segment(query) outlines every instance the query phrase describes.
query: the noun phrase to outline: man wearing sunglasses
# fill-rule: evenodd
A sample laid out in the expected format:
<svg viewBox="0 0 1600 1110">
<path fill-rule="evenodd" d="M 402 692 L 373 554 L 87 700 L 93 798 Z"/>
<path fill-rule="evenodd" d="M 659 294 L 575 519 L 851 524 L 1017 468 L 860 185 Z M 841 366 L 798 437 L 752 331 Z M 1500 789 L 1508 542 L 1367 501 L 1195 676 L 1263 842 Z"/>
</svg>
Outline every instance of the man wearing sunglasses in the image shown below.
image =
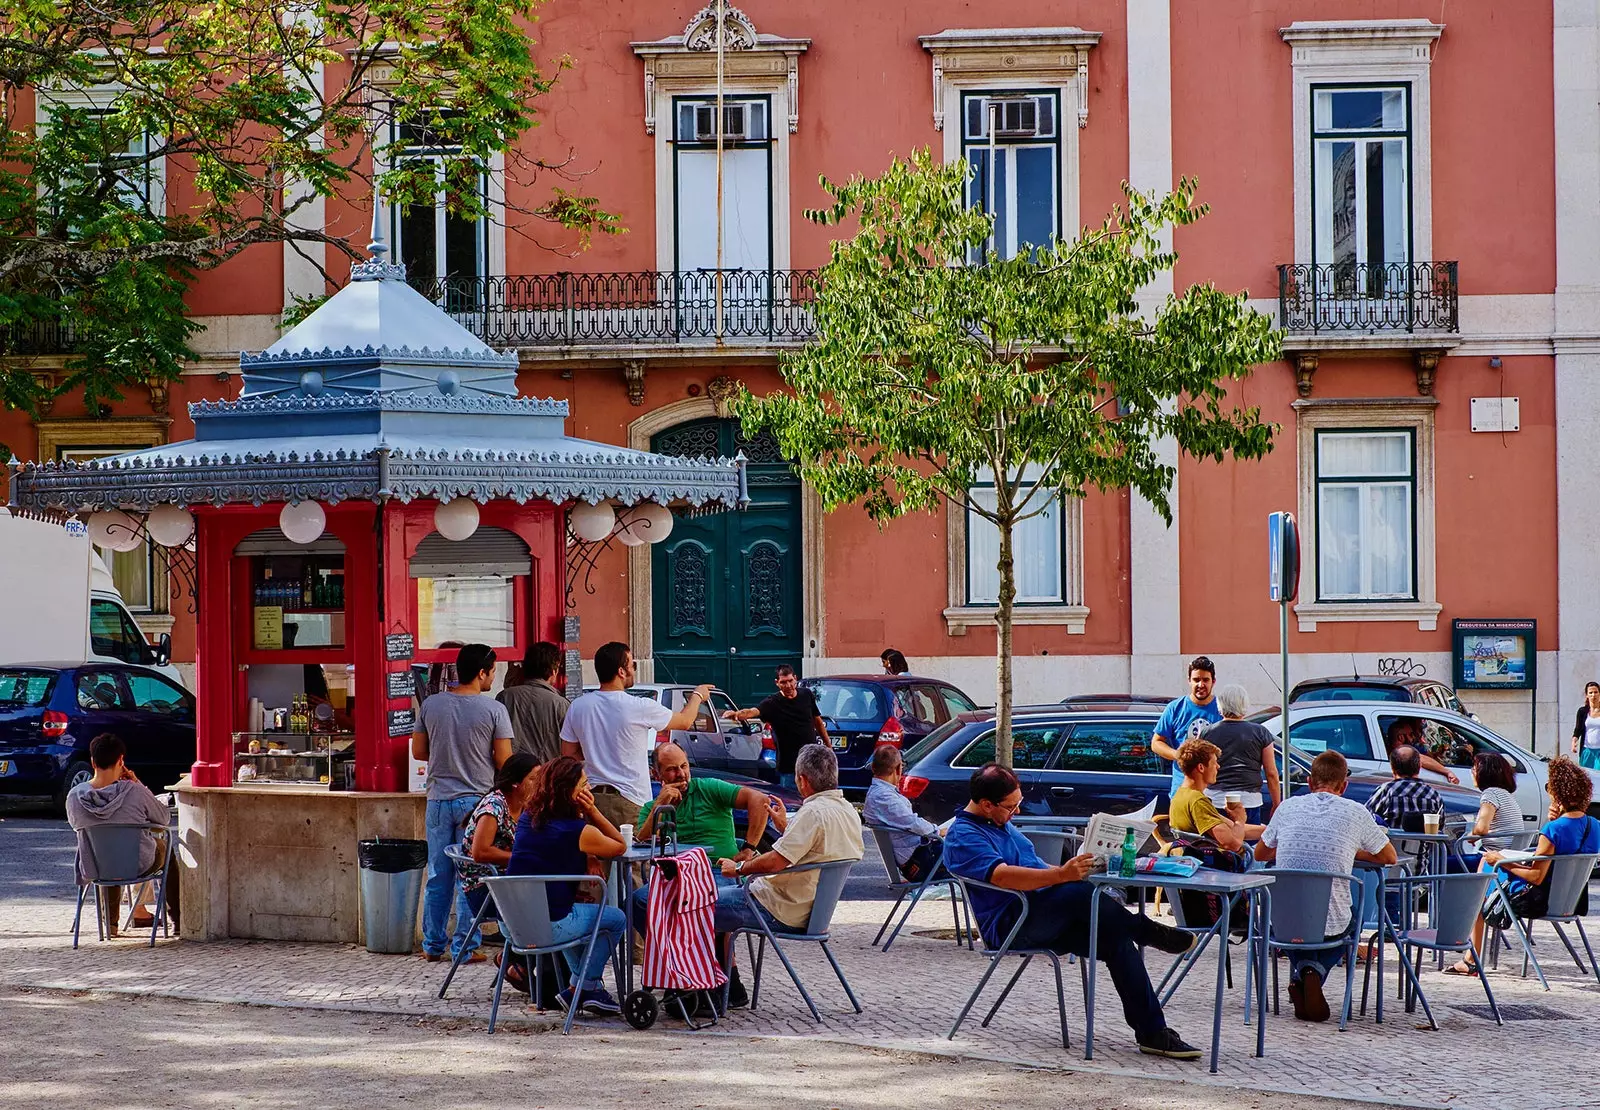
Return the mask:
<svg viewBox="0 0 1600 1110">
<path fill-rule="evenodd" d="M 1023 928 L 1012 944 L 1019 948 L 1045 948 L 1086 958 L 1089 950 L 1089 918 L 1095 889 L 1084 880 L 1094 868 L 1095 857 L 1085 853 L 1054 867 L 1044 864 L 1030 843 L 1010 821 L 1023 802 L 1019 780 L 1011 770 L 990 762 L 972 774 L 969 786 L 970 803 L 957 814 L 945 838 L 944 862 L 955 876 L 1025 893 L 1029 909 Z M 1201 1053 L 1168 1027 L 1143 961 L 1140 945 L 1179 955 L 1195 945 L 1192 934 L 1160 924 L 1108 898 L 1100 907 L 1098 956 L 1107 966 L 1141 1053 L 1185 1060 L 1199 1059 Z M 1021 909 L 1017 899 L 994 890 L 972 886 L 969 897 L 982 935 L 990 948 L 999 948 L 1015 925 Z"/>
</svg>

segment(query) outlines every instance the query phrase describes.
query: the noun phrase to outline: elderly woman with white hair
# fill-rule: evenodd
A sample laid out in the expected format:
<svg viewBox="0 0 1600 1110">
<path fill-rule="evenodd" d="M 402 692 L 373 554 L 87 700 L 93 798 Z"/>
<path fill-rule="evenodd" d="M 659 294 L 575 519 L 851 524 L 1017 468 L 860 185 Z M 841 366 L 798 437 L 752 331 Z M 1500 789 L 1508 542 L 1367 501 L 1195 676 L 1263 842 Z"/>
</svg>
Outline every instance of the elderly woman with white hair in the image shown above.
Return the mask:
<svg viewBox="0 0 1600 1110">
<path fill-rule="evenodd" d="M 1281 787 L 1275 755 L 1275 737 L 1262 726 L 1244 719 L 1250 708 L 1249 695 L 1242 685 L 1230 684 L 1218 687 L 1215 698 L 1224 720 L 1211 726 L 1203 734 L 1205 739 L 1221 750 L 1220 769 L 1216 782 L 1204 792 L 1219 809 L 1224 807 L 1228 795 L 1237 793 L 1246 823 L 1260 824 L 1270 817 L 1270 810 L 1263 810 L 1268 797 L 1274 809 L 1281 800 Z M 1262 787 L 1264 778 L 1266 786 L 1265 798 Z"/>
</svg>

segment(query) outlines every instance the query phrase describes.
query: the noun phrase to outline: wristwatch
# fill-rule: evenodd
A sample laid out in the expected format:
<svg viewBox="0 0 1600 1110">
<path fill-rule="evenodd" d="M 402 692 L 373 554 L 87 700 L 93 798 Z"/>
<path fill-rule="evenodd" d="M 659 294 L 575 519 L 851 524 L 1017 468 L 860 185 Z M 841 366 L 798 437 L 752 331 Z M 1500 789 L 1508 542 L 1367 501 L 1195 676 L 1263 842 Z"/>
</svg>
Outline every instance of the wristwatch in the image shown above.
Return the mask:
<svg viewBox="0 0 1600 1110">
<path fill-rule="evenodd" d="M 746 840 L 741 843 L 741 847 L 750 851 L 756 854 L 760 854 L 761 850 L 759 846 Z"/>
<path fill-rule="evenodd" d="M 745 861 L 741 860 L 736 862 L 735 867 L 735 875 L 742 874 Z"/>
</svg>

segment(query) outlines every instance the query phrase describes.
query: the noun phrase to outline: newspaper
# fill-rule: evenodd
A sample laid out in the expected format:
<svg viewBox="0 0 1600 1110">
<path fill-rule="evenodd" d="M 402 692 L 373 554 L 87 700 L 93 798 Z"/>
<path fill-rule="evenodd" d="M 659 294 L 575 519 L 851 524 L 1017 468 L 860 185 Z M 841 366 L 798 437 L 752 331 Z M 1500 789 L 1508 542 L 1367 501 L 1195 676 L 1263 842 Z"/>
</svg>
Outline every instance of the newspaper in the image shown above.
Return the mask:
<svg viewBox="0 0 1600 1110">
<path fill-rule="evenodd" d="M 1127 830 L 1133 828 L 1136 851 L 1139 855 L 1148 854 L 1154 842 L 1155 823 L 1130 815 L 1117 816 L 1101 812 L 1092 815 L 1085 831 L 1081 852 L 1092 854 L 1102 863 L 1112 859 L 1119 860 Z"/>
</svg>

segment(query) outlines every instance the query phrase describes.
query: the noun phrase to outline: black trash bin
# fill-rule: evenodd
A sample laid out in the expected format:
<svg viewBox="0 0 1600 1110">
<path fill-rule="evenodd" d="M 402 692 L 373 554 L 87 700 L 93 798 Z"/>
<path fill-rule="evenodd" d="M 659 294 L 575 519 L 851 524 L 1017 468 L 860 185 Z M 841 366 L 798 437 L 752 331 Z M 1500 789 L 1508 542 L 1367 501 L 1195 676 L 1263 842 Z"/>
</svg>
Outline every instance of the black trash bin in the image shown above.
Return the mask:
<svg viewBox="0 0 1600 1110">
<path fill-rule="evenodd" d="M 413 952 L 419 904 L 426 876 L 428 846 L 425 840 L 389 838 L 359 840 L 358 845 L 363 922 L 367 951 L 375 953 L 402 954 Z"/>
</svg>

